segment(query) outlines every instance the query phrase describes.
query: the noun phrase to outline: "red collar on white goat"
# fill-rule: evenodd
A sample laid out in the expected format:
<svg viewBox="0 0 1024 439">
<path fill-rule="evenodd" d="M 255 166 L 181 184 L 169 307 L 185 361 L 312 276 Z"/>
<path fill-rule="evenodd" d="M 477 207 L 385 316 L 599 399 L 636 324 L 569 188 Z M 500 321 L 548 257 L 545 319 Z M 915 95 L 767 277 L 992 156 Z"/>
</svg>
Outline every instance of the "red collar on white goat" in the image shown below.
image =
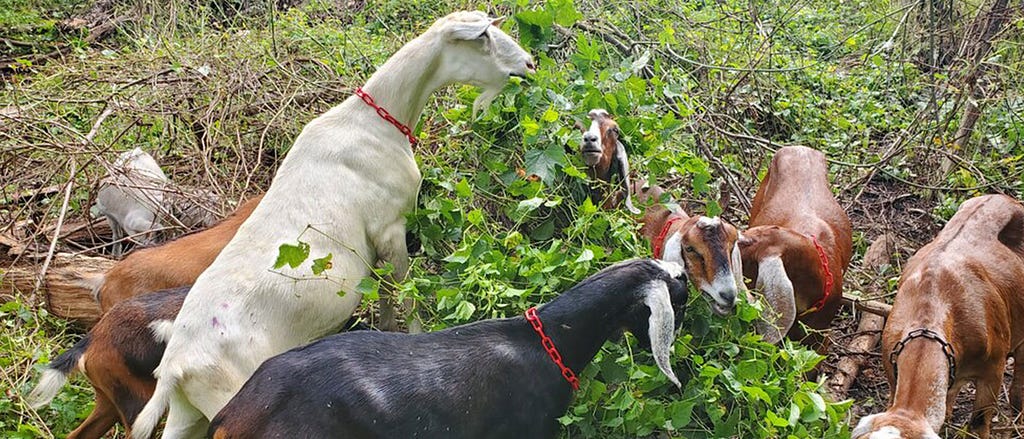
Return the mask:
<svg viewBox="0 0 1024 439">
<path fill-rule="evenodd" d="M 412 134 L 411 128 L 400 122 L 385 109 L 375 103 L 374 99 L 360 87 L 356 89 L 355 94 L 359 97 L 369 106 L 374 109 L 378 115 L 386 121 L 395 126 L 402 134 L 406 136 L 411 145 L 415 146 L 419 140 Z"/>
</svg>

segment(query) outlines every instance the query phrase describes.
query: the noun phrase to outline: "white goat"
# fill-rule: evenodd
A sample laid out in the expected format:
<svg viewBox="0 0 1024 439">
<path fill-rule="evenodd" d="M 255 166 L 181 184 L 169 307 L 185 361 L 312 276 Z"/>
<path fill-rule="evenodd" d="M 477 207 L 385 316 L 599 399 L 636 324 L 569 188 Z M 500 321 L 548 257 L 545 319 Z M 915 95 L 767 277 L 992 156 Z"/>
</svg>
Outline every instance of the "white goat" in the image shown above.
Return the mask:
<svg viewBox="0 0 1024 439">
<path fill-rule="evenodd" d="M 145 244 L 150 243 L 154 237 L 149 233 L 161 227 L 159 216 L 163 208 L 164 187 L 167 183 L 167 178 L 153 157 L 137 147 L 121 154 L 113 164 L 108 175 L 102 181 L 96 197 L 95 213 L 104 215 L 110 224 L 114 241 L 113 251 L 116 256 L 120 256 L 122 252 L 122 238 L 128 237 Z"/>
<path fill-rule="evenodd" d="M 170 407 L 163 438 L 202 437 L 209 422 L 265 359 L 339 330 L 361 301 L 355 287 L 378 260 L 392 263 L 395 278 L 405 278 L 409 265 L 405 239 L 405 215 L 414 205 L 421 179 L 408 138 L 356 95 L 307 124 L 280 167 L 264 199 L 209 268 L 199 276 L 173 325 L 165 354 L 155 373 L 158 379 L 155 394 L 134 423 L 132 438 L 149 438 L 165 409 Z M 405 45 L 374 74 L 362 89 L 404 126 L 414 126 L 432 92 L 450 83 L 468 83 L 484 88 L 474 107 L 480 109 L 498 94 L 511 76 L 522 76 L 534 70 L 531 57 L 513 39 L 492 24 L 500 23 L 481 12 L 457 12 L 438 20 L 423 34 Z M 280 273 L 270 272 L 282 243 L 295 241 L 309 224 L 317 228 L 302 235 L 316 257 L 333 254 L 332 279 L 309 278 L 309 271 L 285 269 Z"/>
</svg>

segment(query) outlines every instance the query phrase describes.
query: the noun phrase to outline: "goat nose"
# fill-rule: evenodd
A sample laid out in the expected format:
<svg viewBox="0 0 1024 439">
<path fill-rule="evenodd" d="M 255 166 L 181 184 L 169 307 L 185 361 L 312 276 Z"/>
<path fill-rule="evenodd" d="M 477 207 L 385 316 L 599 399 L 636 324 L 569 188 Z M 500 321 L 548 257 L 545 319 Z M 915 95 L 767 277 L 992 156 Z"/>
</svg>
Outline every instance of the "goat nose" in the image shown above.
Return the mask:
<svg viewBox="0 0 1024 439">
<path fill-rule="evenodd" d="M 526 66 L 529 72 L 535 72 L 536 68 L 535 64 L 531 61 L 526 61 Z"/>
<path fill-rule="evenodd" d="M 597 135 L 588 133 L 584 134 L 583 138 L 585 142 L 597 142 L 598 138 L 597 139 Z"/>
<path fill-rule="evenodd" d="M 726 304 L 733 305 L 736 303 L 736 293 L 733 291 L 725 291 L 721 293 L 721 298 Z"/>
</svg>

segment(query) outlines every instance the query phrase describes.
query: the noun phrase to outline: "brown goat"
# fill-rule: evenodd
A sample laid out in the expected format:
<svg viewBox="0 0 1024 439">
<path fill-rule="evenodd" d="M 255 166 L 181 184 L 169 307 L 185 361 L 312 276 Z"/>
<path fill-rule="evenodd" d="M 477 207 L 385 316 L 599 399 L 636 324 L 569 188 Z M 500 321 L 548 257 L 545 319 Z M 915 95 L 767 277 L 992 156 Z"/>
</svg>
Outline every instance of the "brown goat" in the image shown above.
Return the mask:
<svg viewBox="0 0 1024 439">
<path fill-rule="evenodd" d="M 94 293 L 102 311 L 106 312 L 116 304 L 128 298 L 144 293 L 192 284 L 201 273 L 209 266 L 264 196 L 260 194 L 241 204 L 231 215 L 208 229 L 186 235 L 158 246 L 136 250 L 115 265 L 97 281 L 98 285 L 95 289 Z"/>
<path fill-rule="evenodd" d="M 118 420 L 128 429 L 154 391 L 155 380 L 151 374 L 163 355 L 164 343 L 154 339 L 150 325 L 159 321 L 174 321 L 188 288 L 160 291 L 190 285 L 216 257 L 261 200 L 262 194 L 243 203 L 229 216 L 211 228 L 190 234 L 155 247 L 136 250 L 118 263 L 99 279 L 101 283 L 95 291 L 105 315 L 90 332 L 72 348 L 52 361 L 36 389 L 28 397 L 34 407 L 41 407 L 52 399 L 71 373 L 83 370 L 95 388 L 96 405 L 89 417 L 67 437 L 85 439 L 101 438 Z"/>
<path fill-rule="evenodd" d="M 738 248 L 739 234 L 736 228 L 717 217 L 690 216 L 675 206 L 671 210 L 659 202 L 665 192 L 657 186 L 637 190 L 638 201 L 646 207 L 640 232 L 651 244 L 654 258 L 681 263 L 691 283 L 711 300 L 711 308 L 718 315 L 730 314 L 734 309 L 739 292 L 743 285 L 741 276 L 740 253 Z"/>
<path fill-rule="evenodd" d="M 744 232 L 739 244 L 745 277 L 755 280 L 756 289 L 763 293 L 769 306 L 767 321 L 758 325 L 766 340 L 773 343 L 785 336 L 823 351 L 827 348 L 826 339 L 818 334 L 805 334 L 802 326 L 794 324 L 797 320 L 816 330 L 828 329 L 840 305 L 843 279 L 852 255 L 852 227 L 849 218 L 834 198 L 829 184 L 824 153 L 805 147 L 785 147 L 777 151 L 754 198 L 750 218 L 750 228 Z"/>
<path fill-rule="evenodd" d="M 583 134 L 580 151 L 584 162 L 587 166 L 586 173 L 590 179 L 602 182 L 592 185 L 590 189 L 591 199 L 596 203 L 600 203 L 606 209 L 614 208 L 625 198 L 626 207 L 632 213 L 637 214 L 641 212 L 632 203 L 629 165 L 625 147 L 621 140 L 621 132 L 617 124 L 611 117 L 607 111 L 602 109 L 594 109 L 588 113 L 591 123 L 589 129 L 583 131 L 583 125 L 578 125 Z M 612 190 L 616 176 L 621 180 L 621 190 Z"/>
<path fill-rule="evenodd" d="M 156 381 L 152 374 L 163 354 L 165 343 L 159 337 L 160 325 L 170 325 L 175 318 L 190 287 L 181 287 L 174 289 L 149 293 L 130 298 L 112 307 L 84 337 L 70 349 L 51 361 L 37 386 L 27 397 L 30 404 L 37 409 L 49 403 L 58 392 L 71 374 L 80 371 L 85 373 L 95 389 L 95 407 L 87 419 L 66 438 L 71 439 L 101 439 L 118 421 L 128 429 L 153 393 Z"/>
<path fill-rule="evenodd" d="M 908 262 L 901 276 L 896 298 L 882 334 L 882 358 L 891 391 L 888 411 L 863 418 L 853 433 L 853 438 L 939 438 L 937 433 L 952 410 L 954 401 L 962 386 L 972 380 L 975 384 L 975 403 L 970 427 L 973 437 L 988 439 L 1008 355 L 1014 356 L 1015 366 L 1009 394 L 1013 409 L 1024 410 L 1024 259 L 1024 209 L 1018 201 L 1003 195 L 985 195 L 966 201 L 933 241 L 920 249 Z"/>
</svg>

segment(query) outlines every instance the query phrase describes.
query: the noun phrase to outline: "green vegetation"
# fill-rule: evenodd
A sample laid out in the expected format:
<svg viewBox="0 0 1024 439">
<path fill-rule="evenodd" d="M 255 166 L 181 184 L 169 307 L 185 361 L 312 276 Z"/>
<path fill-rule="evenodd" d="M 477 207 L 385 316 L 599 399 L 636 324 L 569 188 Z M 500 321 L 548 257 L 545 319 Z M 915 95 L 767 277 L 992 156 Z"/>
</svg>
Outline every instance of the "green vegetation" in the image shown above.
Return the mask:
<svg viewBox="0 0 1024 439">
<path fill-rule="evenodd" d="M 526 81 L 513 80 L 486 112 L 472 118 L 472 87 L 450 87 L 435 96 L 416 129 L 422 141 L 415 151 L 425 181 L 408 225 L 423 249 L 414 255 L 410 279 L 396 288 L 416 299 L 432 330 L 481 319 L 516 315 L 613 262 L 649 254 L 635 219 L 625 211 L 603 211 L 582 195 L 586 179 L 581 161 L 564 147 L 577 148 L 580 133 L 572 125 L 598 106 L 616 116 L 627 141 L 635 178 L 663 185 L 690 211 L 721 215 L 735 224 L 744 224 L 747 203 L 774 147 L 797 143 L 824 150 L 830 158 L 837 196 L 854 219 L 858 255 L 880 230 L 895 229 L 910 246 L 904 259 L 970 196 L 997 191 L 1020 197 L 1024 97 L 1021 92 L 1024 20 L 1013 14 L 980 64 L 967 61 L 937 65 L 929 60 L 931 25 L 907 2 L 810 0 L 601 2 L 581 0 L 463 2 L 454 0 L 257 2 L 184 0 L 111 2 L 110 16 L 127 17 L 108 38 L 92 43 L 55 31 L 54 23 L 84 10 L 86 1 L 0 1 L 0 59 L 18 58 L 5 73 L 0 100 L 1 225 L 29 219 L 50 225 L 61 212 L 60 197 L 21 209 L 6 202 L 15 192 L 74 181 L 69 217 L 87 217 L 91 189 L 104 172 L 97 159 L 136 146 L 153 151 L 169 176 L 184 187 L 207 187 L 232 200 L 262 191 L 302 125 L 344 98 L 402 44 L 452 9 L 476 8 L 509 17 L 504 26 L 537 58 L 538 72 Z M 583 386 L 562 422 L 566 438 L 666 437 L 847 437 L 852 401 L 830 402 L 821 383 L 803 379 L 824 357 L 788 343 L 781 347 L 765 344 L 750 329 L 761 305 L 742 304 L 734 318 L 716 318 L 700 295 L 694 293 L 672 357 L 684 389 L 674 389 L 630 337 L 607 345 L 583 373 Z M 38 378 L 38 365 L 76 341 L 74 330 L 39 307 L 40 296 L 1 296 L 0 435 L 7 437 L 62 437 L 91 411 L 91 391 L 85 379 L 74 380 L 49 407 L 34 413 L 21 400 Z M 329 259 L 301 244 L 281 259 L 329 274 Z M 980 2 L 954 2 L 963 17 L 949 31 L 966 35 L 971 19 L 988 5 Z M 981 115 L 966 139 L 955 141 L 967 101 L 980 103 Z M 33 63 L 32 56 L 69 43 L 67 56 Z M 984 65 L 977 97 L 963 76 Z M 368 301 L 378 292 L 378 281 L 369 278 L 360 286 Z M 14 46 L 9 40 L 32 41 L 37 46 Z M 272 3 L 295 6 L 268 11 Z M 720 207 L 724 190 L 732 201 Z"/>
</svg>

